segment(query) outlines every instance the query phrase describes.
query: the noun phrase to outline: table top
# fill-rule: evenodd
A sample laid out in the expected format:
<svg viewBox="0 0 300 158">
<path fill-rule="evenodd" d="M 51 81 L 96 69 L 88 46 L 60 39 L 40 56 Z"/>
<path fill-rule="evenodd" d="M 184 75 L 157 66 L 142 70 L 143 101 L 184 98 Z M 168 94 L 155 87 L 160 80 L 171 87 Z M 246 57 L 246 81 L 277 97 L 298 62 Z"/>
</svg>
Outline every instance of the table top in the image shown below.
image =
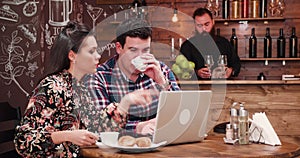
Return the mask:
<svg viewBox="0 0 300 158">
<path fill-rule="evenodd" d="M 110 148 L 106 148 L 90 147 L 82 148 L 81 151 L 84 157 L 117 157 L 121 158 L 142 157 L 265 157 L 263 158 L 272 157 L 293 157 L 300 156 L 300 147 L 295 144 L 286 142 L 282 142 L 282 146 L 273 146 L 262 144 L 257 144 L 253 143 L 248 145 L 237 145 L 225 144 L 223 140 L 223 135 L 215 135 L 211 136 L 208 136 L 203 142 L 191 143 L 176 145 L 172 145 L 161 147 L 154 151 L 150 152 L 135 154 L 122 153 L 116 149 Z"/>
</svg>

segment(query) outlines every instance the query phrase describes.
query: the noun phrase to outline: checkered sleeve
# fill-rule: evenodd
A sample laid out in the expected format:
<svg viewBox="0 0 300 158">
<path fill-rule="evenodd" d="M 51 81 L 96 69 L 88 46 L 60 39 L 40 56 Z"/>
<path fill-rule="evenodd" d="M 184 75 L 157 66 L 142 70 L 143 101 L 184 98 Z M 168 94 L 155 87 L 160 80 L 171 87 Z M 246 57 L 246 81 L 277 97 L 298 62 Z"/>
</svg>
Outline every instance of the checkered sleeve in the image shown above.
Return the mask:
<svg viewBox="0 0 300 158">
<path fill-rule="evenodd" d="M 95 74 L 91 75 L 89 79 L 87 80 L 86 84 L 90 93 L 91 97 L 91 103 L 97 107 L 97 109 L 101 110 L 103 109 L 110 104 L 109 97 L 106 90 L 105 85 L 106 83 L 104 79 L 103 74 L 102 74 L 98 72 Z"/>
<path fill-rule="evenodd" d="M 176 80 L 176 78 L 174 74 L 169 67 L 165 64 L 161 62 L 161 68 L 163 73 L 166 79 L 167 78 L 169 80 L 170 84 L 170 89 L 169 87 L 168 91 L 179 91 L 180 89 L 180 88 L 177 83 Z"/>
</svg>

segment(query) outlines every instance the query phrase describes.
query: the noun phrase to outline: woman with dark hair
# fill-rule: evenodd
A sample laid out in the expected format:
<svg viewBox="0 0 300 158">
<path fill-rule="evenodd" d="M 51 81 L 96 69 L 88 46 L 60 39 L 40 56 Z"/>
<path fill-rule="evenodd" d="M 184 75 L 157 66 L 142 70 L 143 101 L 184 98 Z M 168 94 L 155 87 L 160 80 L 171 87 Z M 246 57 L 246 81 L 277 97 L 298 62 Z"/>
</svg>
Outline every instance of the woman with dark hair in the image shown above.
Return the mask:
<svg viewBox="0 0 300 158">
<path fill-rule="evenodd" d="M 40 82 L 34 90 L 22 119 L 20 125 L 16 127 L 15 146 L 18 153 L 24 157 L 80 157 L 79 147 L 91 145 L 95 143 L 99 136 L 96 134 L 88 131 L 89 127 L 97 126 L 99 131 L 115 131 L 121 128 L 126 120 L 126 113 L 123 106 L 110 106 L 101 110 L 96 109 L 97 107 L 91 104 L 90 98 L 90 94 L 83 84 L 83 80 L 87 74 L 95 73 L 101 56 L 97 50 L 98 45 L 95 36 L 90 33 L 90 29 L 84 25 L 74 22 L 69 22 L 65 28 L 61 31 L 52 47 L 49 63 L 46 67 L 45 77 Z"/>
</svg>

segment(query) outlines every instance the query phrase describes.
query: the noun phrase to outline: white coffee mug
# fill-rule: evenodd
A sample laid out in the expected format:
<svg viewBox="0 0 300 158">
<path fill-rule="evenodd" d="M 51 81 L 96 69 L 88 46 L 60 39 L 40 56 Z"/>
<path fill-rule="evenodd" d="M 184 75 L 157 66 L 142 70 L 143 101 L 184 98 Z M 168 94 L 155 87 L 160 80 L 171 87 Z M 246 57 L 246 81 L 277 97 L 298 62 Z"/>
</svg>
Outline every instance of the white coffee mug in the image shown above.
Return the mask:
<svg viewBox="0 0 300 158">
<path fill-rule="evenodd" d="M 100 134 L 101 142 L 106 145 L 116 145 L 118 141 L 119 132 L 101 132 Z"/>
</svg>

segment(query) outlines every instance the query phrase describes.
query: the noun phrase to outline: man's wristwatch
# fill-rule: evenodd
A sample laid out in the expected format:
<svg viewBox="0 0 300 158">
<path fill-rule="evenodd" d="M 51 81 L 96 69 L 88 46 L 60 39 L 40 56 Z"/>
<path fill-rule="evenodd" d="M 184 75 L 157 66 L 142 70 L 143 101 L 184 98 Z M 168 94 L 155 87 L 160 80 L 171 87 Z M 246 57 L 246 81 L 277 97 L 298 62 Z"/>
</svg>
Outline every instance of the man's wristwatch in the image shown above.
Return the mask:
<svg viewBox="0 0 300 158">
<path fill-rule="evenodd" d="M 166 77 L 165 81 L 166 81 L 164 84 L 160 84 L 161 90 L 167 90 L 171 87 L 171 83 Z"/>
</svg>

